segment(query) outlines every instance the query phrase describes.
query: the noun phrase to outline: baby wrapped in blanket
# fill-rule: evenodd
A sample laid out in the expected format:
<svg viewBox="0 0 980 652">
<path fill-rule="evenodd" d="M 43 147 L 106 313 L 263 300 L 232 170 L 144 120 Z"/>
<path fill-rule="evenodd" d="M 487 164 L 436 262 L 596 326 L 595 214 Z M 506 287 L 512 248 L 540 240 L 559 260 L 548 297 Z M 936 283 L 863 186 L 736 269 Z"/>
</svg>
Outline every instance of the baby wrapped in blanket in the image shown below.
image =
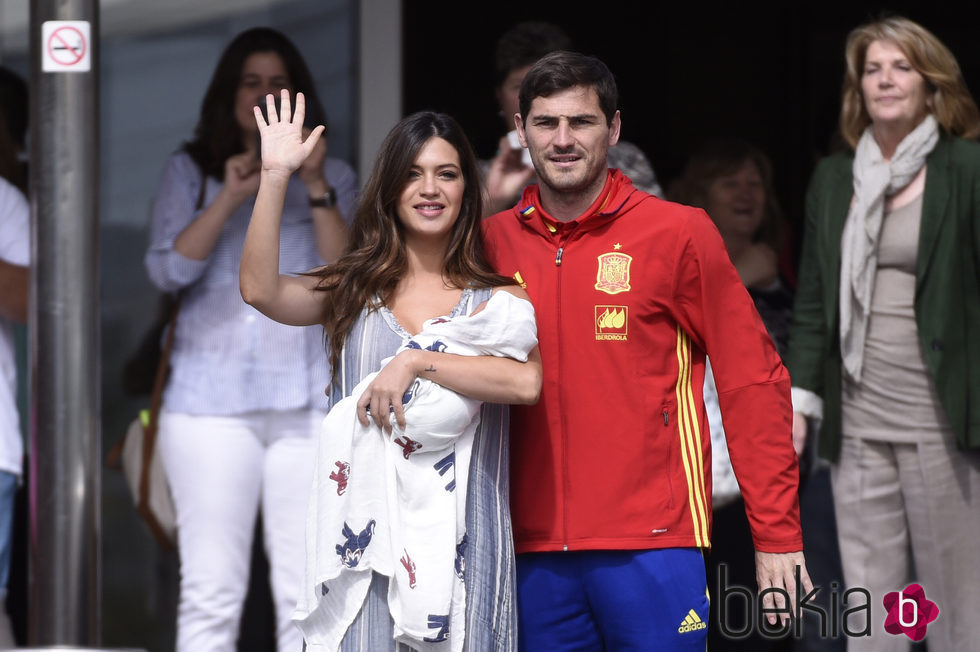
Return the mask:
<svg viewBox="0 0 980 652">
<path fill-rule="evenodd" d="M 389 437 L 372 422 L 363 427 L 356 417 L 356 403 L 377 372 L 365 376 L 349 396 L 333 406 L 322 425 L 307 524 L 306 572 L 300 600 L 293 618 L 305 636 L 308 651 L 336 650 L 359 610 L 370 586 L 372 570 L 389 577 L 388 604 L 394 624 L 394 639 L 418 650 L 463 650 L 465 605 L 464 577 L 466 546 L 465 517 L 467 478 L 474 434 L 479 424 L 481 402 L 461 395 L 428 380 L 416 378 L 403 398 L 406 426 L 402 430 L 391 416 L 393 431 Z M 472 315 L 432 319 L 398 349 L 417 348 L 460 355 L 493 355 L 525 361 L 537 342 L 533 307 L 528 301 L 499 290 Z"/>
</svg>

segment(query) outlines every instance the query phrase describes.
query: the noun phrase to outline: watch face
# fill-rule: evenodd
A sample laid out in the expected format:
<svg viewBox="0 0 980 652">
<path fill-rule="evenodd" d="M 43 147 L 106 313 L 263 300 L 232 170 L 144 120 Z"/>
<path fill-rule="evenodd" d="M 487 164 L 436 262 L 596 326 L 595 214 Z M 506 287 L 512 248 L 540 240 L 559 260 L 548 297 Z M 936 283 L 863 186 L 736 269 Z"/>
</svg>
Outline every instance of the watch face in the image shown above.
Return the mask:
<svg viewBox="0 0 980 652">
<path fill-rule="evenodd" d="M 332 207 L 336 205 L 336 190 L 332 187 L 321 197 L 309 200 L 311 207 Z"/>
</svg>

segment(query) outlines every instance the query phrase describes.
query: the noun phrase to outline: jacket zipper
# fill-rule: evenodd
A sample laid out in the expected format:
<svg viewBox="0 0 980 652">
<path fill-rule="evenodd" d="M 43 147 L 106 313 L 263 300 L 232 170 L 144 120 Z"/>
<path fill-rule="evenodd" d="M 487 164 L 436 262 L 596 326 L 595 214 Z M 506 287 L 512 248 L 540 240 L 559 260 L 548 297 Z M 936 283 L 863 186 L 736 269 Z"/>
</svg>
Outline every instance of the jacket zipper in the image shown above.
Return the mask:
<svg viewBox="0 0 980 652">
<path fill-rule="evenodd" d="M 669 446 L 667 448 L 667 460 L 665 476 L 667 481 L 669 504 L 673 507 L 674 501 L 673 482 L 671 476 L 672 462 L 673 464 L 672 455 L 673 447 Z M 670 422 L 669 407 L 665 404 L 663 411 L 663 419 L 665 428 L 670 428 Z M 668 429 L 668 436 L 672 431 Z"/>
<path fill-rule="evenodd" d="M 562 315 L 561 309 L 562 303 L 562 285 L 561 268 L 565 245 L 567 241 L 568 231 L 563 228 L 560 234 L 555 260 L 556 272 L 556 295 L 558 299 L 556 303 L 557 329 L 559 341 L 557 349 L 559 353 L 558 359 L 559 373 L 557 377 L 561 377 L 563 365 L 563 354 L 565 347 L 563 342 Z M 565 410 L 559 409 L 562 447 L 562 480 L 563 494 L 561 502 L 563 531 L 562 551 L 568 551 L 568 530 L 567 507 L 569 490 L 568 473 L 568 449 L 567 430 L 565 426 Z"/>
</svg>

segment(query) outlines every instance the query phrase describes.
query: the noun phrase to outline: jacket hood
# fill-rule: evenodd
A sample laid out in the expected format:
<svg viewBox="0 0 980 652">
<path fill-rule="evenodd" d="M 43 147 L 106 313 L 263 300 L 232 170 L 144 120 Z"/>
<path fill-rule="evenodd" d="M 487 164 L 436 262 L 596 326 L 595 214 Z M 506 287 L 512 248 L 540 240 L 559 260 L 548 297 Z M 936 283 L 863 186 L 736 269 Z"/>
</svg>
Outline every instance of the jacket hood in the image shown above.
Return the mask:
<svg viewBox="0 0 980 652">
<path fill-rule="evenodd" d="M 592 205 L 578 217 L 564 225 L 576 224 L 583 231 L 591 230 L 614 219 L 620 214 L 627 211 L 643 201 L 654 197 L 634 187 L 630 179 L 618 169 L 609 169 L 604 188 Z M 541 204 L 539 184 L 533 184 L 525 188 L 517 205 L 511 209 L 520 222 L 527 228 L 545 235 L 554 234 L 561 223 L 545 211 Z"/>
</svg>

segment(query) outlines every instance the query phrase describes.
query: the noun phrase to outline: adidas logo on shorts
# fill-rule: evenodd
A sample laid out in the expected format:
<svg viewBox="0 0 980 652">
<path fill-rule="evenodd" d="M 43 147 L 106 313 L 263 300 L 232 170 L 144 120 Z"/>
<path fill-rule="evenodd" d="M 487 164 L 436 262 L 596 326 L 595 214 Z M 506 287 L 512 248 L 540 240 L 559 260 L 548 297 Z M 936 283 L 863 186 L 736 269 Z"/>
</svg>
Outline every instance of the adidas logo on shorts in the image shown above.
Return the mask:
<svg viewBox="0 0 980 652">
<path fill-rule="evenodd" d="M 706 629 L 707 625 L 692 608 L 678 628 L 678 633 L 686 633 Z"/>
</svg>

